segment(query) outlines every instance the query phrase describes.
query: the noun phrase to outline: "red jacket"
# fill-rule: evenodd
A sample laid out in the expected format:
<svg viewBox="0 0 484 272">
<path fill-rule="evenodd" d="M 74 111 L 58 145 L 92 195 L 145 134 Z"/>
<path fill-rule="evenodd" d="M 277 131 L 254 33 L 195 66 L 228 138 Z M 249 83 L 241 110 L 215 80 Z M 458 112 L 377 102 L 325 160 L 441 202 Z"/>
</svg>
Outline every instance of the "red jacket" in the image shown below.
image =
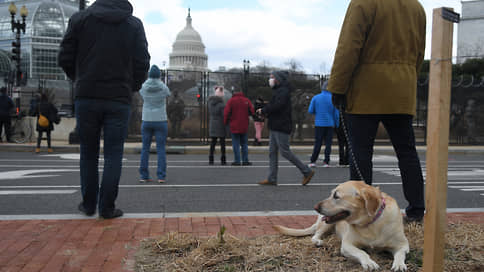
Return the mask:
<svg viewBox="0 0 484 272">
<path fill-rule="evenodd" d="M 247 133 L 248 129 L 249 121 L 249 115 L 254 115 L 254 108 L 252 104 L 248 98 L 246 98 L 242 92 L 238 92 L 233 95 L 231 99 L 229 99 L 225 107 L 224 112 L 224 124 L 230 124 L 230 129 L 231 133 L 243 134 Z"/>
</svg>

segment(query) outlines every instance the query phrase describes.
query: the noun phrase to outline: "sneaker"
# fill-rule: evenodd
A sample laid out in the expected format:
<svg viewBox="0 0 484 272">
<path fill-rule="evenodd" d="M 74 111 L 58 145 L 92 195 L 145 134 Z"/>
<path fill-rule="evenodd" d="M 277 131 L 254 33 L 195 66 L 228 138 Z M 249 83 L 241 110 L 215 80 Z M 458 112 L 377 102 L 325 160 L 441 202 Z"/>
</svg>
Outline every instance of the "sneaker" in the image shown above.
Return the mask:
<svg viewBox="0 0 484 272">
<path fill-rule="evenodd" d="M 277 185 L 277 182 L 273 182 L 268 180 L 264 180 L 257 183 L 260 185 L 275 185 L 273 186 Z"/>
<path fill-rule="evenodd" d="M 40 153 L 40 148 L 35 148 L 35 153 L 38 153 L 36 154 Z"/>
<path fill-rule="evenodd" d="M 311 171 L 308 175 L 303 178 L 302 183 L 303 186 L 309 183 L 315 172 L 316 171 L 312 170 Z"/>
<path fill-rule="evenodd" d="M 331 166 L 328 164 L 329 163 L 323 162 L 322 167 L 326 168 L 329 167 Z"/>
<path fill-rule="evenodd" d="M 48 148 L 48 153 L 53 153 L 53 149 L 52 148 Z"/>
<path fill-rule="evenodd" d="M 143 178 L 139 180 L 140 183 L 151 182 L 154 180 L 150 178 L 143 179 Z"/>
<path fill-rule="evenodd" d="M 164 183 L 167 181 L 164 179 L 158 179 L 158 183 Z"/>
<path fill-rule="evenodd" d="M 113 211 L 106 213 L 100 215 L 100 217 L 104 218 L 105 219 L 111 219 L 115 218 L 120 217 L 123 215 L 123 211 L 119 209 L 114 209 Z"/>
<path fill-rule="evenodd" d="M 232 162 L 231 165 L 234 166 L 241 166 L 241 163 L 239 162 Z"/>
<path fill-rule="evenodd" d="M 88 211 L 84 206 L 82 202 L 80 204 L 79 202 L 78 209 L 78 210 L 82 212 L 84 215 L 88 216 L 92 216 L 96 213 L 93 211 Z"/>
<path fill-rule="evenodd" d="M 314 163 L 309 163 L 308 166 L 310 168 L 315 168 L 316 166 L 316 164 Z"/>
<path fill-rule="evenodd" d="M 249 166 L 253 164 L 251 162 L 247 161 L 248 162 L 243 162 L 242 165 L 245 166 Z"/>
</svg>

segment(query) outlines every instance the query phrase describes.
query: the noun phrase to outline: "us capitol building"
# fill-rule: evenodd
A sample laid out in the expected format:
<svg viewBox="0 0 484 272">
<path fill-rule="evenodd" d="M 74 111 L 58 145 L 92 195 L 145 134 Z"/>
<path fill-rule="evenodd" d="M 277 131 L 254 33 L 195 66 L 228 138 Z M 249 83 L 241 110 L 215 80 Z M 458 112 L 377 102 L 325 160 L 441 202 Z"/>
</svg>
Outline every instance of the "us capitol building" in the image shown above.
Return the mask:
<svg viewBox="0 0 484 272">
<path fill-rule="evenodd" d="M 207 63 L 208 57 L 205 53 L 205 48 L 200 35 L 192 26 L 192 19 L 190 15 L 190 10 L 189 8 L 185 28 L 179 32 L 173 45 L 173 50 L 169 57 L 169 69 L 174 70 L 204 71 L 207 71 Z"/>
</svg>

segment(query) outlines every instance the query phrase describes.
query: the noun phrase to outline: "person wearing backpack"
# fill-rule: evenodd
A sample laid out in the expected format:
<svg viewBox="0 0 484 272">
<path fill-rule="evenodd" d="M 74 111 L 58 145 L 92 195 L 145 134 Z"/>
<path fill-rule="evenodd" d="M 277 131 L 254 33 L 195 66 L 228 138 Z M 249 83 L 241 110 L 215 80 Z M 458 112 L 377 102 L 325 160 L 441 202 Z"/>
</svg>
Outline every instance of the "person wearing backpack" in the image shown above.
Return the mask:
<svg viewBox="0 0 484 272">
<path fill-rule="evenodd" d="M 44 131 L 47 136 L 48 154 L 53 152 L 51 145 L 51 131 L 55 129 L 53 125 L 56 120 L 52 117 L 57 116 L 58 109 L 49 101 L 47 96 L 44 92 L 41 96 L 40 101 L 37 112 L 37 124 L 36 129 L 38 133 L 37 144 L 35 151 L 35 153 L 40 153 L 40 146 Z"/>
</svg>

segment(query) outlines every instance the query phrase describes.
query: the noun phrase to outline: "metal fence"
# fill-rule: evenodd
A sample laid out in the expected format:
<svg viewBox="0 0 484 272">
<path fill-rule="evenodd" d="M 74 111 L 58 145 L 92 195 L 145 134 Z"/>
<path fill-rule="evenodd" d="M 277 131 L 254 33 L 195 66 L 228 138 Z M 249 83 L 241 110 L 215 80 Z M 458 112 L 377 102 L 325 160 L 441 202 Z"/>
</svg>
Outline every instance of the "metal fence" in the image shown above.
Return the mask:
<svg viewBox="0 0 484 272">
<path fill-rule="evenodd" d="M 162 76 L 173 94 L 167 101 L 167 107 L 169 119 L 169 137 L 173 139 L 196 139 L 205 144 L 208 140 L 208 113 L 207 104 L 209 96 L 214 95 L 214 86 L 225 86 L 225 98 L 226 102 L 234 92 L 242 90 L 252 102 L 260 95 L 266 101 L 270 99 L 272 91 L 268 84 L 269 73 L 227 72 L 213 72 L 162 70 Z M 478 79 L 468 76 L 454 76 L 452 82 L 450 124 L 450 136 L 449 143 L 454 144 L 484 144 L 484 108 L 478 106 L 484 104 L 484 78 Z M 311 140 L 314 136 L 314 128 L 312 116 L 306 113 L 311 97 L 321 92 L 321 81 L 328 76 L 291 73 L 290 82 L 294 89 L 292 93 L 293 119 L 293 140 Z M 47 91 L 62 115 L 68 117 L 73 115 L 73 100 L 72 85 L 71 81 L 34 79 L 29 79 L 27 86 L 10 88 L 10 94 L 16 101 L 22 114 L 28 115 L 31 107 L 31 102 L 41 91 Z M 414 123 L 417 139 L 425 142 L 426 138 L 427 107 L 428 101 L 428 78 L 420 78 L 417 83 L 417 110 Z M 140 135 L 142 100 L 136 92 L 133 98 L 132 112 L 129 135 Z M 254 134 L 254 128 L 251 122 L 248 134 L 250 139 Z M 266 128 L 263 132 L 263 137 L 269 136 Z M 386 138 L 384 133 L 379 135 L 380 138 Z"/>
</svg>

